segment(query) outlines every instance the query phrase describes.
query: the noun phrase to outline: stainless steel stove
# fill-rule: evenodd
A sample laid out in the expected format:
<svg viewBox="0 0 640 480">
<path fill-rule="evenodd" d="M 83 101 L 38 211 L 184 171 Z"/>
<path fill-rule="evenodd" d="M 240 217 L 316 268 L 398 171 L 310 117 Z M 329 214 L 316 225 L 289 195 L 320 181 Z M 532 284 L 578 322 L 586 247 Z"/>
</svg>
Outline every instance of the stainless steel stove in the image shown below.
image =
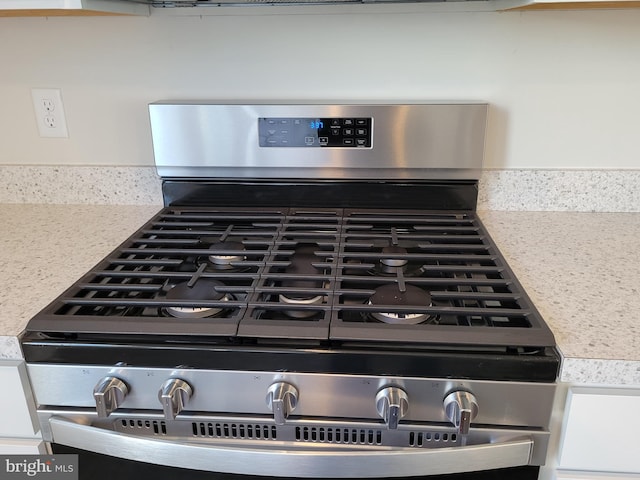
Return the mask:
<svg viewBox="0 0 640 480">
<path fill-rule="evenodd" d="M 56 452 L 79 452 L 92 476 L 116 462 L 127 465 L 132 476 L 158 471 L 169 478 L 221 478 L 229 475 L 304 478 L 440 477 L 445 478 L 535 478 L 546 457 L 549 424 L 559 364 L 554 338 L 475 214 L 477 183 L 482 163 L 487 105 L 479 104 L 331 105 L 264 105 L 164 102 L 149 106 L 157 170 L 162 177 L 165 208 L 30 322 L 22 341 L 45 438 Z"/>
</svg>

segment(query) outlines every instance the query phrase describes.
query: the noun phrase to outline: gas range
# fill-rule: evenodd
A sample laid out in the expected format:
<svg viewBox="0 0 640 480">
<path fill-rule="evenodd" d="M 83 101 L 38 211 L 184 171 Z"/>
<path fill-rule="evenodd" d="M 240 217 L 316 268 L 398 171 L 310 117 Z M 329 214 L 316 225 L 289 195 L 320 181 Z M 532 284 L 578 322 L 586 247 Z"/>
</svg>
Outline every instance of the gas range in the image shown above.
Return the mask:
<svg viewBox="0 0 640 480">
<path fill-rule="evenodd" d="M 46 441 L 103 453 L 105 443 L 117 445 L 117 457 L 223 474 L 286 476 L 279 462 L 296 469 L 298 477 L 376 477 L 430 475 L 526 466 L 535 475 L 545 456 L 559 360 L 554 338 L 476 215 L 477 177 L 482 162 L 486 108 L 481 104 L 340 105 L 241 105 L 167 102 L 150 105 L 156 163 L 162 179 L 166 207 L 31 321 L 22 340 Z M 381 467 L 373 459 L 390 447 L 394 453 Z M 433 466 L 433 453 L 456 460 Z M 257 452 L 267 459 L 264 464 L 244 461 Z M 273 453 L 275 445 L 298 454 Z M 133 440 L 142 454 L 127 447 Z"/>
</svg>

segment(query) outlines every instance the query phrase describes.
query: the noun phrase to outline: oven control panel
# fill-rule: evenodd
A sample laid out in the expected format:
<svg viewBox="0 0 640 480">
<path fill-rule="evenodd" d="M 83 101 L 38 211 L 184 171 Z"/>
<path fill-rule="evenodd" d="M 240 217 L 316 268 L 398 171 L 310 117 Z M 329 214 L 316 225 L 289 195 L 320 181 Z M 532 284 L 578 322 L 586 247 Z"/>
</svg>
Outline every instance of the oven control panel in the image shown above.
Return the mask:
<svg viewBox="0 0 640 480">
<path fill-rule="evenodd" d="M 320 148 L 324 147 L 345 148 L 372 148 L 373 118 L 367 117 L 326 117 L 322 118 L 304 117 L 260 117 L 258 121 L 259 147 L 289 147 Z"/>
</svg>

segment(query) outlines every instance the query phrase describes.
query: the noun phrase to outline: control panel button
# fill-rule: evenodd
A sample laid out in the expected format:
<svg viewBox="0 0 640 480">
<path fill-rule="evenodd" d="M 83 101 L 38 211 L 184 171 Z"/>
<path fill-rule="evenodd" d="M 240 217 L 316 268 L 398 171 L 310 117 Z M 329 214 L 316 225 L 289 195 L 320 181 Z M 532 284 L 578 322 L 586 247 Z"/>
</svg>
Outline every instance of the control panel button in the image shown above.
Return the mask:
<svg viewBox="0 0 640 480">
<path fill-rule="evenodd" d="M 357 146 L 361 147 L 365 147 L 366 145 L 366 138 L 357 138 L 356 141 Z"/>
<path fill-rule="evenodd" d="M 318 117 L 260 117 L 258 121 L 258 141 L 260 147 L 277 147 L 281 148 L 290 147 L 323 148 L 372 148 L 372 132 L 373 118 Z M 353 138 L 357 136 L 360 139 L 365 139 L 364 143 Z M 359 126 L 356 129 L 356 122 Z"/>
</svg>

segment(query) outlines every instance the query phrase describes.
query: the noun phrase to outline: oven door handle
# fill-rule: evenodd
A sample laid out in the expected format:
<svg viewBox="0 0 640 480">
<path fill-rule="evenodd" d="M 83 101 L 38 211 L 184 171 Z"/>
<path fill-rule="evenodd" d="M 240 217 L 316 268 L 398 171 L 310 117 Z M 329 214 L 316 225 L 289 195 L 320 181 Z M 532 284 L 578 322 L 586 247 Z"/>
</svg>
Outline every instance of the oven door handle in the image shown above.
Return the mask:
<svg viewBox="0 0 640 480">
<path fill-rule="evenodd" d="M 143 438 L 76 423 L 60 417 L 51 417 L 49 421 L 54 442 L 63 445 L 106 455 L 159 465 L 232 474 L 306 478 L 331 477 L 354 478 L 397 477 L 433 475 L 479 471 L 528 465 L 533 447 L 533 440 L 528 438 L 499 443 L 429 449 L 393 447 L 373 447 L 365 449 L 343 448 L 295 448 L 276 442 L 265 442 L 264 448 L 246 448 L 230 446 L 211 446 L 180 440 L 166 440 Z"/>
</svg>

